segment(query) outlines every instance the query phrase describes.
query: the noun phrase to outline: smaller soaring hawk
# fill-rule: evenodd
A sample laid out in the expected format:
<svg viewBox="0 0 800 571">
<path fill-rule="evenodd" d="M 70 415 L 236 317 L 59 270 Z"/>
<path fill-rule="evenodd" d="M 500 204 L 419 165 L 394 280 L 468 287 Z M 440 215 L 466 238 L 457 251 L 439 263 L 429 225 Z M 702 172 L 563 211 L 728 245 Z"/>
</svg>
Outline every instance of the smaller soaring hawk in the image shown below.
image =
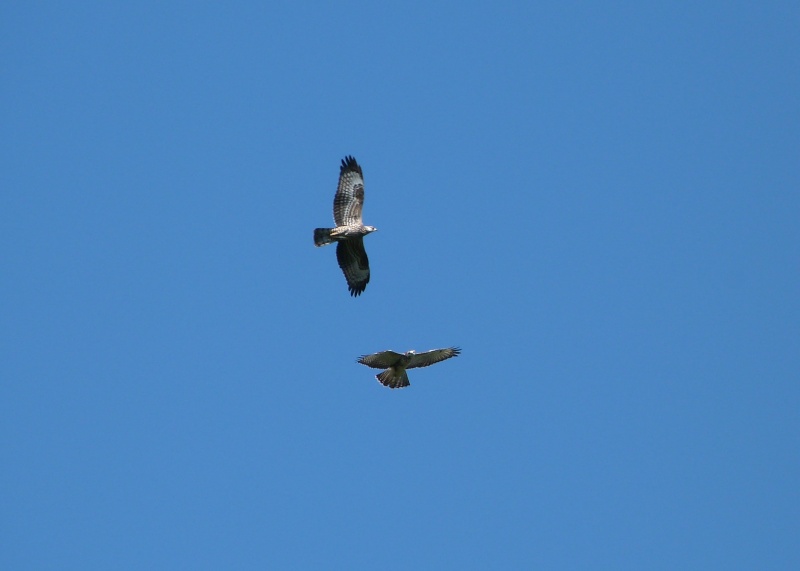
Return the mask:
<svg viewBox="0 0 800 571">
<path fill-rule="evenodd" d="M 389 350 L 370 355 L 360 357 L 357 362 L 373 368 L 388 369 L 375 376 L 379 382 L 392 389 L 405 387 L 410 385 L 406 369 L 425 367 L 459 355 L 461 349 L 455 347 L 432 350 L 417 354 L 413 349 L 401 354 Z"/>
<path fill-rule="evenodd" d="M 342 160 L 339 180 L 333 208 L 335 228 L 318 228 L 314 230 L 314 244 L 318 247 L 337 242 L 337 261 L 344 274 L 351 296 L 358 296 L 364 291 L 370 279 L 369 261 L 363 243 L 364 236 L 377 230 L 374 226 L 365 226 L 362 221 L 362 213 L 364 198 L 364 185 L 362 169 L 351 155 Z"/>
</svg>

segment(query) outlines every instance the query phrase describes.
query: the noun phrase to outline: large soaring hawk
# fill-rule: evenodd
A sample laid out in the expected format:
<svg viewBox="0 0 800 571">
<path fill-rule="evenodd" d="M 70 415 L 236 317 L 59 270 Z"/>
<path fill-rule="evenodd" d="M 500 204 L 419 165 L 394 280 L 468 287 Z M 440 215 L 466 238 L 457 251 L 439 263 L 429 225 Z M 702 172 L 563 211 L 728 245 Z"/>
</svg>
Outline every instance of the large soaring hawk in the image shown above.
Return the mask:
<svg viewBox="0 0 800 571">
<path fill-rule="evenodd" d="M 405 387 L 410 385 L 406 369 L 425 367 L 455 356 L 460 355 L 460 349 L 455 347 L 438 349 L 417 354 L 412 350 L 400 354 L 390 350 L 360 357 L 357 362 L 373 368 L 388 369 L 375 376 L 379 382 L 392 389 Z"/>
<path fill-rule="evenodd" d="M 314 242 L 317 247 L 337 242 L 337 261 L 344 274 L 351 296 L 358 296 L 364 291 L 370 279 L 369 261 L 363 243 L 363 236 L 377 230 L 374 226 L 365 226 L 362 221 L 362 211 L 364 199 L 364 185 L 362 169 L 352 156 L 348 156 L 342 162 L 338 186 L 334 199 L 334 214 L 335 228 L 318 228 L 314 230 Z"/>
</svg>

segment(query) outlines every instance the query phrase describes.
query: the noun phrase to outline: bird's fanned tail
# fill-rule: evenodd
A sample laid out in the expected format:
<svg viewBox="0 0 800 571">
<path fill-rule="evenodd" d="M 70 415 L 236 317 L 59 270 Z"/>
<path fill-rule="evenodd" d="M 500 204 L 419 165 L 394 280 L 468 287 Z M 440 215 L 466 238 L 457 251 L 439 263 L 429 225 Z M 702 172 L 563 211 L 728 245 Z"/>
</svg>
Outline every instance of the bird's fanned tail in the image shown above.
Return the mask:
<svg viewBox="0 0 800 571">
<path fill-rule="evenodd" d="M 393 389 L 406 387 L 410 385 L 410 381 L 404 368 L 398 371 L 391 368 L 377 375 L 376 376 L 377 380 L 383 384 L 383 385 Z"/>
<path fill-rule="evenodd" d="M 332 243 L 334 240 L 331 239 L 331 234 L 332 228 L 316 228 L 314 231 L 314 242 L 317 247 L 323 246 Z"/>
</svg>

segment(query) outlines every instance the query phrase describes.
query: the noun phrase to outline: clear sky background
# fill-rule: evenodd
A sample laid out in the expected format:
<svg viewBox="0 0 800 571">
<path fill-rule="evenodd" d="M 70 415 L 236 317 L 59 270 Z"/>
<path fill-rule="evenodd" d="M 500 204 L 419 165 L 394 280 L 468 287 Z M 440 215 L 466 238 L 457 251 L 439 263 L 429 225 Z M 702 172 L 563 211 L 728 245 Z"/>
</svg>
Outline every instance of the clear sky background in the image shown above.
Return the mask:
<svg viewBox="0 0 800 571">
<path fill-rule="evenodd" d="M 243 3 L 5 3 L 0 10 L 0 205 L 2 268 L 0 275 L 0 566 L 4 569 L 800 569 L 800 10 L 796 2 L 272 2 Z M 312 228 L 329 225 L 340 160 L 349 153 L 363 165 L 366 184 L 364 222 L 380 229 L 366 238 L 373 278 L 361 298 L 350 298 L 332 248 L 314 249 Z M 423 349 L 462 346 L 462 356 L 412 373 L 409 389 L 387 390 L 355 358 L 382 349 Z"/>
</svg>

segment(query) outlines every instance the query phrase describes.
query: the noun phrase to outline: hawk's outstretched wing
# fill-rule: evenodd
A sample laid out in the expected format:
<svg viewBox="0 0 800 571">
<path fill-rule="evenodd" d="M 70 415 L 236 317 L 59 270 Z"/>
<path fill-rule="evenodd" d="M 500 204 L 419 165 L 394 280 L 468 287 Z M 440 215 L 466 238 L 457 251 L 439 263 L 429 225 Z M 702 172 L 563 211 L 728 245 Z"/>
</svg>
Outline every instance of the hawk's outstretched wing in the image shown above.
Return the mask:
<svg viewBox="0 0 800 571">
<path fill-rule="evenodd" d="M 362 169 L 352 156 L 347 156 L 342 162 L 339 181 L 334 200 L 334 219 L 337 226 L 362 225 L 362 213 L 364 198 L 364 185 Z"/>
<path fill-rule="evenodd" d="M 452 348 L 438 349 L 420 353 L 412 356 L 410 361 L 406 366 L 407 369 L 429 366 L 460 354 L 460 349 L 453 346 Z"/>
<path fill-rule="evenodd" d="M 369 355 L 365 355 L 359 358 L 357 362 L 373 368 L 383 369 L 387 369 L 394 366 L 399 361 L 403 355 L 390 350 L 385 351 Z"/>
<path fill-rule="evenodd" d="M 338 263 L 343 272 L 347 282 L 349 290 L 352 296 L 358 296 L 364 291 L 370 279 L 369 261 L 364 247 L 362 235 L 358 237 L 342 241 L 337 242 L 337 248 L 336 253 Z"/>
</svg>

